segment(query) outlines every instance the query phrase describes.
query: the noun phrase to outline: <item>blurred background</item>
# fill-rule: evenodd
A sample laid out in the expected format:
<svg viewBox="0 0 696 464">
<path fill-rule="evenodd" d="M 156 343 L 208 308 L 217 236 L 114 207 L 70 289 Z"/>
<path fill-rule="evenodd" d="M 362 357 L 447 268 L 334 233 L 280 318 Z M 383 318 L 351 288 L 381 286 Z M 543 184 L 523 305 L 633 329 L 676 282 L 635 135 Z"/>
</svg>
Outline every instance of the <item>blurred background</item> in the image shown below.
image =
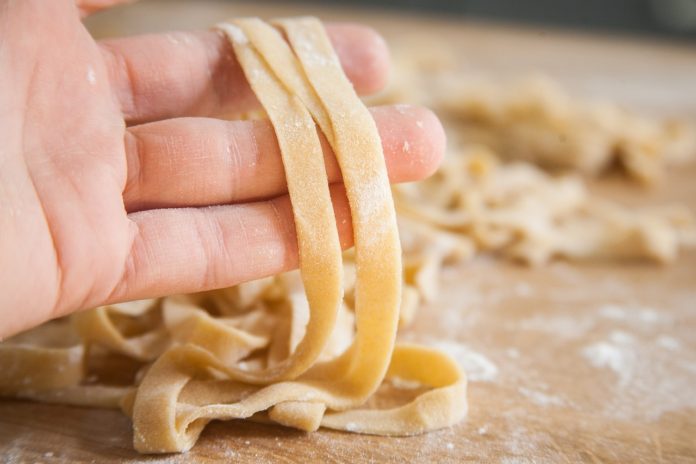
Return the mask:
<svg viewBox="0 0 696 464">
<path fill-rule="evenodd" d="M 461 0 L 457 1 L 445 0 L 325 0 L 312 2 L 317 4 L 356 5 L 372 7 L 378 6 L 402 10 L 407 9 L 415 11 L 453 13 L 471 17 L 584 29 L 628 33 L 633 33 L 683 38 L 692 40 L 696 38 L 696 0 L 541 0 Z"/>
<path fill-rule="evenodd" d="M 400 64 L 424 56 L 447 67 L 452 76 L 478 76 L 508 79 L 540 73 L 560 82 L 572 95 L 611 100 L 638 110 L 645 110 L 662 115 L 683 115 L 696 118 L 696 0 L 532 0 L 523 2 L 512 0 L 353 0 L 298 1 L 234 0 L 141 0 L 131 5 L 120 7 L 88 18 L 87 26 L 99 38 L 176 30 L 206 29 L 223 19 L 235 16 L 258 16 L 268 18 L 279 16 L 314 15 L 328 21 L 355 21 L 374 27 L 384 36 L 391 48 L 395 65 L 392 78 L 397 81 L 410 75 Z M 416 86 L 433 88 L 436 84 L 431 79 Z M 419 103 L 410 95 L 407 101 Z"/>
</svg>

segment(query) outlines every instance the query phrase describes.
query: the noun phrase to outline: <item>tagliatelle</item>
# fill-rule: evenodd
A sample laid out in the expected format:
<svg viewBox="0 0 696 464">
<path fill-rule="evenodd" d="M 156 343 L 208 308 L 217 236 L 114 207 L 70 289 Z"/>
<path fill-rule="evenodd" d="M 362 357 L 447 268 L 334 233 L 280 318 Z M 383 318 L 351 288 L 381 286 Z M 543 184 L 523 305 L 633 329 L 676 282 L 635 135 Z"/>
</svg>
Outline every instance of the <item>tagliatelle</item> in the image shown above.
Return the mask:
<svg viewBox="0 0 696 464">
<path fill-rule="evenodd" d="M 503 80 L 476 69 L 458 55 L 458 45 L 427 36 L 414 34 L 392 44 L 396 70 L 391 87 L 375 99 L 376 103 L 395 104 L 404 101 L 416 102 L 434 109 L 456 138 L 469 145 L 484 145 L 506 160 L 524 161 L 554 170 L 572 171 L 595 177 L 619 167 L 630 178 L 647 185 L 654 185 L 665 179 L 667 168 L 696 160 L 696 128 L 691 120 L 638 114 L 614 102 L 575 97 L 549 76 L 537 73 Z"/>
<path fill-rule="evenodd" d="M 644 118 L 608 102 L 590 102 L 571 98 L 555 81 L 540 75 L 507 86 L 495 85 L 490 82 L 471 84 L 454 89 L 438 105 L 445 114 L 459 121 L 463 136 L 473 142 L 484 143 L 506 158 L 529 161 L 550 168 L 570 169 L 593 175 L 604 172 L 619 164 L 629 176 L 649 186 L 663 179 L 666 166 L 693 160 L 696 155 L 696 132 L 693 127 L 682 121 Z"/>
<path fill-rule="evenodd" d="M 680 206 L 632 209 L 589 193 L 582 179 L 575 175 L 553 176 L 528 163 L 501 163 L 487 147 L 462 147 L 460 152 L 446 159 L 440 170 L 431 178 L 416 184 L 395 186 L 394 199 L 402 221 L 410 220 L 402 230 L 416 236 L 414 242 L 430 244 L 430 248 L 420 257 L 430 261 L 439 256 L 446 258 L 458 248 L 495 252 L 503 256 L 537 265 L 559 256 L 572 259 L 645 259 L 666 263 L 675 260 L 681 247 L 696 246 L 696 222 L 688 209 Z M 423 278 L 431 281 L 424 288 L 431 287 L 436 279 L 425 275 L 428 266 L 422 265 L 418 267 L 421 282 L 418 286 L 423 288 Z M 433 252 L 433 244 L 439 244 L 440 253 Z"/>
<path fill-rule="evenodd" d="M 411 286 L 402 289 L 401 251 L 395 213 L 379 136 L 374 121 L 347 80 L 321 23 L 313 18 L 279 20 L 277 24 L 287 36 L 289 46 L 276 29 L 257 19 L 239 19 L 218 26 L 232 42 L 236 56 L 274 127 L 281 152 L 296 224 L 302 281 L 292 274 L 241 285 L 232 289 L 109 306 L 46 325 L 0 345 L 0 394 L 85 405 L 113 406 L 117 403 L 133 418 L 134 448 L 146 454 L 189 450 L 209 420 L 244 419 L 266 412 L 269 420 L 310 432 L 321 426 L 354 432 L 388 435 L 409 435 L 448 426 L 466 415 L 466 379 L 457 364 L 442 353 L 426 347 L 394 344 L 401 311 L 405 318 L 413 311 L 419 293 Z M 353 219 L 356 258 L 344 268 L 315 121 L 333 148 L 341 169 Z M 406 404 L 386 410 L 359 409 L 376 391 L 386 376 L 407 380 L 432 388 Z M 60 337 L 73 343 L 63 347 L 51 344 Z M 342 302 L 344 283 L 347 297 Z"/>
</svg>

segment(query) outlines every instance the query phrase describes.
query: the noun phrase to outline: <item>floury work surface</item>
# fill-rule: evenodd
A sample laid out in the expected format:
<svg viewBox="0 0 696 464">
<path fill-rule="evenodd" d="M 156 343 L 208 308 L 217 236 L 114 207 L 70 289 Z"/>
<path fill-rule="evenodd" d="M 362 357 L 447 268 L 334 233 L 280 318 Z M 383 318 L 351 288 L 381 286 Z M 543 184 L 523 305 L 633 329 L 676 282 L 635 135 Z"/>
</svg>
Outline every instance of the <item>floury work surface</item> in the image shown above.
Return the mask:
<svg viewBox="0 0 696 464">
<path fill-rule="evenodd" d="M 555 263 L 542 268 L 530 269 L 483 258 L 445 271 L 440 301 L 421 309 L 412 327 L 401 337 L 437 346 L 455 357 L 468 372 L 470 412 L 465 422 L 450 429 L 408 438 L 363 436 L 322 430 L 310 435 L 275 426 L 240 421 L 211 423 L 193 450 L 184 455 L 145 457 L 133 452 L 130 420 L 117 411 L 92 410 L 14 401 L 0 401 L 0 447 L 4 462 L 216 462 L 235 458 L 242 462 L 347 462 L 452 462 L 471 461 L 538 462 L 692 462 L 696 449 L 691 438 L 696 430 L 693 414 L 696 402 L 690 390 L 696 379 L 696 346 L 693 335 L 696 324 L 696 295 L 692 285 L 696 254 L 690 253 L 666 269 L 653 266 Z"/>
</svg>

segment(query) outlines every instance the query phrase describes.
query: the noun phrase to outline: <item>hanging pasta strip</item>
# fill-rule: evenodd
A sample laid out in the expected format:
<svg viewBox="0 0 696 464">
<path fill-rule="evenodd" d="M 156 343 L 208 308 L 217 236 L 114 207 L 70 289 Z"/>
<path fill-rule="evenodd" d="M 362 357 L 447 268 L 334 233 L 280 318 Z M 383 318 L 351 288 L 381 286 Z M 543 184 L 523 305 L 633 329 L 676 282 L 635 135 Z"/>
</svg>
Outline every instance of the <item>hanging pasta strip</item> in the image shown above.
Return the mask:
<svg viewBox="0 0 696 464">
<path fill-rule="evenodd" d="M 315 18 L 283 19 L 277 22 L 287 35 L 288 39 L 304 70 L 307 79 L 314 89 L 330 118 L 333 128 L 334 148 L 341 171 L 351 209 L 355 241 L 357 274 L 356 293 L 356 340 L 349 380 L 353 388 L 363 400 L 375 391 L 387 370 L 396 335 L 402 281 L 401 252 L 394 209 L 382 146 L 376 125 L 371 115 L 359 98 L 344 73 L 321 22 Z"/>
<path fill-rule="evenodd" d="M 293 210 L 299 253 L 301 274 L 310 308 L 310 316 L 305 335 L 289 358 L 278 364 L 259 372 L 237 371 L 237 378 L 251 383 L 264 383 L 297 377 L 311 366 L 320 354 L 333 328 L 342 296 L 342 281 L 341 250 L 331 202 L 321 146 L 312 118 L 300 101 L 286 91 L 264 64 L 261 58 L 239 30 L 228 24 L 224 24 L 219 27 L 230 37 L 237 57 L 253 89 L 273 124 L 279 144 Z"/>
</svg>

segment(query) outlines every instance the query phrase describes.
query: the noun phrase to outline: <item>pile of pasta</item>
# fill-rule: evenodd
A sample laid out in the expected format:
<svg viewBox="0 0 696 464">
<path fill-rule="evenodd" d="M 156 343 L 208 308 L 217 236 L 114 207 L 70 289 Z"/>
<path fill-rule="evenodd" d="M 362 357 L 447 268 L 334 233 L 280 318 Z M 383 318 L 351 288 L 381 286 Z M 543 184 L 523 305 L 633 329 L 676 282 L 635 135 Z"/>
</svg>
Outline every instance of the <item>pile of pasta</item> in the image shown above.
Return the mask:
<svg viewBox="0 0 696 464">
<path fill-rule="evenodd" d="M 436 350 L 410 344 L 397 344 L 391 353 L 386 376 L 382 371 L 346 382 L 331 381 L 341 374 L 356 352 L 355 265 L 349 254 L 345 264 L 345 297 L 337 311 L 335 323 L 312 369 L 290 381 L 267 384 L 239 381 L 238 376 L 279 369 L 309 335 L 307 325 L 313 315 L 306 297 L 299 271 L 245 283 L 228 289 L 111 305 L 56 320 L 19 335 L 0 345 L 0 364 L 3 368 L 0 394 L 39 401 L 100 408 L 120 408 L 133 419 L 134 447 L 143 453 L 182 452 L 192 447 L 206 423 L 214 419 L 248 418 L 260 422 L 271 421 L 306 431 L 316 430 L 319 426 L 351 432 L 387 435 L 409 435 L 444 427 L 458 422 L 467 413 L 466 382 L 457 363 Z M 395 406 L 386 410 L 372 407 L 325 412 L 333 404 L 352 404 L 353 409 L 366 401 L 364 382 L 378 383 L 385 377 L 387 395 L 400 398 Z M 370 352 L 371 360 L 379 362 L 380 352 Z M 422 391 L 411 403 L 403 404 Z"/>
<path fill-rule="evenodd" d="M 543 264 L 554 258 L 560 257 L 572 260 L 597 259 L 612 260 L 641 259 L 664 263 L 675 261 L 681 248 L 696 245 L 696 222 L 688 208 L 676 205 L 637 209 L 627 207 L 589 192 L 582 178 L 576 175 L 554 176 L 529 163 L 521 162 L 504 163 L 486 146 L 466 145 L 446 158 L 440 170 L 431 178 L 421 182 L 395 186 L 395 201 L 402 225 L 402 235 L 408 263 L 410 254 L 422 254 L 420 274 L 426 273 L 428 268 L 439 268 L 443 262 L 486 252 L 534 265 Z M 436 285 L 432 278 L 421 277 L 420 288 L 433 289 Z M 433 294 L 435 290 L 426 290 L 425 295 Z"/>
<path fill-rule="evenodd" d="M 301 272 L 240 285 L 232 289 L 108 306 L 49 323 L 0 345 L 0 394 L 73 404 L 120 408 L 132 418 L 134 448 L 143 453 L 181 452 L 194 445 L 205 425 L 211 420 L 244 419 L 268 420 L 305 431 L 314 431 L 320 426 L 352 432 L 386 435 L 409 435 L 452 425 L 466 416 L 466 378 L 456 362 L 443 353 L 427 347 L 395 343 L 403 291 L 401 251 L 394 206 L 376 124 L 346 78 L 321 23 L 314 18 L 282 19 L 272 25 L 255 18 L 237 19 L 217 26 L 228 38 L 251 85 L 275 129 L 286 174 L 297 233 Z M 317 125 L 331 145 L 340 165 L 352 215 L 355 247 L 351 265 L 344 266 L 318 134 Z M 427 388 L 409 402 L 384 409 L 364 407 L 386 377 Z"/>
<path fill-rule="evenodd" d="M 613 103 L 585 101 L 572 98 L 554 81 L 544 76 L 536 76 L 520 80 L 509 85 L 497 85 L 490 81 L 482 81 L 459 87 L 456 95 L 451 94 L 437 105 L 443 113 L 459 122 L 462 136 L 473 142 L 483 144 L 508 159 L 528 161 L 547 168 L 577 171 L 594 176 L 618 166 L 631 178 L 647 185 L 655 184 L 664 177 L 665 166 L 683 163 L 696 157 L 696 131 L 686 122 L 674 119 L 650 119 L 628 111 Z"/>
<path fill-rule="evenodd" d="M 696 127 L 687 121 L 644 117 L 610 102 L 582 100 L 568 95 L 557 82 L 541 74 L 506 82 L 479 76 L 475 71 L 462 66 L 462 58 L 450 44 L 421 35 L 395 44 L 395 78 L 388 91 L 374 99 L 374 103 L 392 104 L 407 100 L 432 107 L 443 121 L 448 137 L 448 153 L 442 166 L 432 178 L 422 182 L 393 187 L 404 247 L 407 283 L 418 289 L 421 299 L 432 299 L 437 292 L 438 273 L 443 264 L 486 253 L 536 266 L 555 258 L 621 260 L 632 259 L 668 263 L 674 261 L 682 248 L 696 246 L 696 221 L 691 211 L 681 204 L 638 208 L 626 206 L 591 192 L 587 181 L 620 166 L 628 178 L 652 187 L 660 182 L 668 168 L 696 160 Z"/>
<path fill-rule="evenodd" d="M 629 110 L 614 102 L 573 97 L 551 78 L 539 73 L 506 81 L 489 77 L 463 65 L 463 59 L 451 44 L 423 36 L 415 36 L 396 44 L 394 54 L 397 71 L 390 89 L 375 99 L 376 103 L 416 102 L 433 108 L 444 121 L 455 137 L 473 145 L 483 145 L 505 160 L 526 161 L 552 171 L 577 172 L 586 177 L 595 177 L 618 168 L 629 178 L 647 186 L 659 184 L 669 166 L 677 166 L 696 159 L 696 128 L 693 121 L 670 118 L 648 117 Z"/>
</svg>

